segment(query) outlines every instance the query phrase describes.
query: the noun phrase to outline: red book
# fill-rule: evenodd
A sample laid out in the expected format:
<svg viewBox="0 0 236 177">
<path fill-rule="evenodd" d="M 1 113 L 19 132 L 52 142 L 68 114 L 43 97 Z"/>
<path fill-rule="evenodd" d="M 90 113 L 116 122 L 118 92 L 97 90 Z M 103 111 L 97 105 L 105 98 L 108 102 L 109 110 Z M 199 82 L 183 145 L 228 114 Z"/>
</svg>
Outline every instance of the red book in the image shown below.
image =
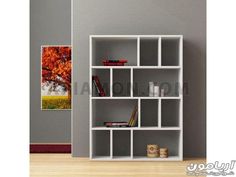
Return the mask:
<svg viewBox="0 0 236 177">
<path fill-rule="evenodd" d="M 99 76 L 92 76 L 92 79 L 95 86 L 100 97 L 101 96 L 106 96 L 106 95 L 102 86 L 98 77 Z"/>
<path fill-rule="evenodd" d="M 119 62 L 126 63 L 129 61 L 125 59 L 119 59 Z"/>
</svg>

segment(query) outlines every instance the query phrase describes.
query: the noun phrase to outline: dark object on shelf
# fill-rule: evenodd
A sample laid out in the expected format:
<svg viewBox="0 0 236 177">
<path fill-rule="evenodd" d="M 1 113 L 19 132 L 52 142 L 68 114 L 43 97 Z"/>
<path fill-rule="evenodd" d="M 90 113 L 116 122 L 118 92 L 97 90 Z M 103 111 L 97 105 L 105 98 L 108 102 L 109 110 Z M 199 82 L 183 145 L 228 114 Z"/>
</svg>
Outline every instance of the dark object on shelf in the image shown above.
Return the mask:
<svg viewBox="0 0 236 177">
<path fill-rule="evenodd" d="M 104 125 L 107 127 L 128 127 L 129 126 L 128 122 L 104 122 Z"/>
<path fill-rule="evenodd" d="M 106 95 L 103 88 L 102 87 L 102 86 L 98 77 L 99 76 L 92 76 L 92 80 L 94 85 L 96 89 L 98 94 L 100 95 L 98 96 L 104 97 L 102 96 L 106 96 Z"/>
<path fill-rule="evenodd" d="M 102 61 L 104 66 L 125 66 L 123 65 L 128 62 L 127 61 L 126 59 L 112 60 L 108 60 L 106 59 Z"/>
</svg>

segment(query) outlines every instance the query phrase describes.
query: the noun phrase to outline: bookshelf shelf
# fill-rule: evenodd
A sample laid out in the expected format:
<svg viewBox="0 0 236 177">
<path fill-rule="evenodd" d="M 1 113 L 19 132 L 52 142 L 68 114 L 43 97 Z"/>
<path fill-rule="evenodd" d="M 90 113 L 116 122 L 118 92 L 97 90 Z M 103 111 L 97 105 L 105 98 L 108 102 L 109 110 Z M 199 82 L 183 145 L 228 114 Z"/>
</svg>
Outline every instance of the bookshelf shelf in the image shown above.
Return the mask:
<svg viewBox="0 0 236 177">
<path fill-rule="evenodd" d="M 96 99 L 139 99 L 136 97 L 137 98 L 133 97 L 92 97 L 90 98 L 95 100 Z"/>
<path fill-rule="evenodd" d="M 179 161 L 183 159 L 183 98 L 182 94 L 183 80 L 183 35 L 90 35 L 90 89 L 92 93 L 89 100 L 90 112 L 90 160 L 105 161 Z M 147 144 L 156 144 L 162 147 L 167 147 L 169 151 L 169 158 L 148 158 L 146 155 L 146 148 Z M 137 106 L 137 120 L 135 125 L 131 127 L 106 127 L 103 122 L 128 122 L 136 104 Z M 149 96 L 148 87 L 148 82 L 153 82 L 165 90 L 164 96 Z M 107 59 L 112 59 L 117 60 L 122 58 L 129 61 L 123 66 L 103 66 L 102 60 Z M 92 76 L 97 75 L 99 79 L 106 96 L 99 96 L 99 91 L 93 82 Z"/>
<path fill-rule="evenodd" d="M 114 156 L 113 155 L 112 160 L 124 161 L 128 160 L 132 160 L 131 156 Z"/>
<path fill-rule="evenodd" d="M 171 97 L 146 97 L 148 96 L 144 97 L 136 97 L 138 96 L 134 97 L 109 97 L 105 96 L 107 97 L 91 97 L 91 99 L 164 99 L 162 100 L 167 99 L 181 99 L 181 97 L 173 97 L 175 96 Z"/>
<path fill-rule="evenodd" d="M 92 69 L 179 69 L 182 67 L 178 66 L 91 66 Z"/>
<path fill-rule="evenodd" d="M 102 126 L 104 127 L 100 126 L 102 127 L 92 127 L 91 130 L 181 130 L 181 128 L 179 127 L 162 127 L 152 126 L 144 127 L 146 126 L 138 127 L 106 127 Z"/>
<path fill-rule="evenodd" d="M 151 161 L 149 160 L 154 161 L 166 161 L 167 159 L 165 158 L 149 158 L 145 156 L 137 156 L 133 157 L 133 160 L 136 161 Z M 177 156 L 169 156 L 168 158 L 168 162 L 169 161 L 178 161 L 182 160 L 181 157 Z"/>
<path fill-rule="evenodd" d="M 136 156 L 132 158 L 131 156 L 122 156 L 116 157 L 104 156 L 100 156 L 98 157 L 94 157 L 90 160 L 101 161 L 166 161 L 167 159 L 165 158 L 149 158 L 145 156 L 140 156 L 136 157 Z M 181 157 L 177 156 L 170 156 L 168 157 L 168 161 L 180 161 L 182 160 Z"/>
</svg>

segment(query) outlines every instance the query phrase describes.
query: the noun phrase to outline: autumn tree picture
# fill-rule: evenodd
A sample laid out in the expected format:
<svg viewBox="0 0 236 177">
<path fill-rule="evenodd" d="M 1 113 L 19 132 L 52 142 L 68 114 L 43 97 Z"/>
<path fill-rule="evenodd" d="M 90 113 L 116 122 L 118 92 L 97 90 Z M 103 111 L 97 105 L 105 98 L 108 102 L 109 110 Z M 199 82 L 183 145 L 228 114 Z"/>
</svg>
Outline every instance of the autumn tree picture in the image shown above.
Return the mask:
<svg viewBox="0 0 236 177">
<path fill-rule="evenodd" d="M 41 51 L 41 93 L 42 105 L 42 109 L 71 109 L 71 53 L 71 47 L 69 46 L 42 46 Z"/>
</svg>

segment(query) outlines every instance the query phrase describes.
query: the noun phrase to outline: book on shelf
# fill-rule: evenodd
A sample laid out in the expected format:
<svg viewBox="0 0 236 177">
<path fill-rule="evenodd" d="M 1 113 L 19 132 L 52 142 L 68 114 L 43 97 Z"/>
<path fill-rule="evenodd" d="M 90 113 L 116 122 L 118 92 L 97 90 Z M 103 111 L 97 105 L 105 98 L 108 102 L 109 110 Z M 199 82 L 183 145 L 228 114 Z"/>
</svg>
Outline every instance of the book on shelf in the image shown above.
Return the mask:
<svg viewBox="0 0 236 177">
<path fill-rule="evenodd" d="M 104 58 L 103 63 L 105 62 L 114 63 L 127 63 L 129 61 L 125 59 L 113 60 L 109 60 L 105 59 Z"/>
<path fill-rule="evenodd" d="M 138 115 L 138 105 L 136 104 L 131 115 L 130 119 L 128 125 L 129 123 L 129 127 L 133 127 L 136 126 Z"/>
<path fill-rule="evenodd" d="M 107 127 L 128 127 L 129 126 L 128 122 L 104 122 L 104 125 Z"/>
<path fill-rule="evenodd" d="M 99 96 L 104 97 L 102 96 L 106 96 L 105 92 L 101 84 L 98 76 L 94 75 L 93 74 L 92 79 L 93 83 Z"/>
<path fill-rule="evenodd" d="M 123 65 L 129 61 L 125 59 L 113 60 L 104 59 L 103 61 L 102 61 L 104 66 L 125 66 Z"/>
<path fill-rule="evenodd" d="M 108 63 L 103 63 L 104 66 L 124 66 L 124 63 L 118 63 L 120 62 L 116 63 L 110 63 L 106 62 Z"/>
</svg>

